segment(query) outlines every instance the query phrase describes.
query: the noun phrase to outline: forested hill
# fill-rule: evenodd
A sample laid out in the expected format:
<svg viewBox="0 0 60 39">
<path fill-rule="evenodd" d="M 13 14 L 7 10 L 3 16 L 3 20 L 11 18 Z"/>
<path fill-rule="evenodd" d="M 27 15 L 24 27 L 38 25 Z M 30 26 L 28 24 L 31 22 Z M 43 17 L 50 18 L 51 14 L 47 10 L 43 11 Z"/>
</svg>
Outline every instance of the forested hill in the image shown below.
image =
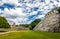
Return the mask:
<svg viewBox="0 0 60 39">
<path fill-rule="evenodd" d="M 20 24 L 20 26 L 28 27 L 28 28 L 32 30 L 41 20 L 42 19 L 37 19 L 35 20 L 29 24 Z"/>
</svg>

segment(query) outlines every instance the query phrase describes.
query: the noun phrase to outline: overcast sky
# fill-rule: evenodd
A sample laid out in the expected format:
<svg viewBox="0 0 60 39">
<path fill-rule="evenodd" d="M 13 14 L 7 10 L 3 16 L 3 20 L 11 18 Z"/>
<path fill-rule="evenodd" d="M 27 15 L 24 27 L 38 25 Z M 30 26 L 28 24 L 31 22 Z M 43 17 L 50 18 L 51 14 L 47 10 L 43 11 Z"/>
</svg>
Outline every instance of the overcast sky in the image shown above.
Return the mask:
<svg viewBox="0 0 60 39">
<path fill-rule="evenodd" d="M 32 22 L 34 20 L 40 18 L 38 19 L 43 19 L 46 13 L 50 11 L 52 9 L 56 7 L 60 7 L 60 0 L 0 0 L 0 16 L 3 16 L 7 19 L 10 24 L 11 24 L 15 22 L 17 24 L 28 24 Z"/>
</svg>

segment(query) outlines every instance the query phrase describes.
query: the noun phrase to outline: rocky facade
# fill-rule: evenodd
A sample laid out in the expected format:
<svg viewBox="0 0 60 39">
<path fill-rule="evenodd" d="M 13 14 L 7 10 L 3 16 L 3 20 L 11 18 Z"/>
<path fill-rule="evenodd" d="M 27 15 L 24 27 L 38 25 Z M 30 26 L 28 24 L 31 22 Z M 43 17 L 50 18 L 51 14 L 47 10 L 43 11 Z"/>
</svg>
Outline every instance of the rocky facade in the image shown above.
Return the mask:
<svg viewBox="0 0 60 39">
<path fill-rule="evenodd" d="M 50 32 L 60 32 L 60 13 L 57 13 L 59 12 L 55 9 L 51 11 L 45 15 L 45 19 L 40 22 L 33 30 L 45 31 Z"/>
</svg>

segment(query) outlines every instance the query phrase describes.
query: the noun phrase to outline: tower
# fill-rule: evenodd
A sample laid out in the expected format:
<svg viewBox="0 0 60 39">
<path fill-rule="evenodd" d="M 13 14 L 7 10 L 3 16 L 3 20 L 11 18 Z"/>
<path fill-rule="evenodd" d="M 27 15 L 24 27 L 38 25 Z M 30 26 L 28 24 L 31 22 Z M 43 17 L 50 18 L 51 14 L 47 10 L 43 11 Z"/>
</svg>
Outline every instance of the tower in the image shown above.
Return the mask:
<svg viewBox="0 0 60 39">
<path fill-rule="evenodd" d="M 11 25 L 11 29 L 14 30 L 16 29 L 16 25 L 15 22 Z"/>
</svg>

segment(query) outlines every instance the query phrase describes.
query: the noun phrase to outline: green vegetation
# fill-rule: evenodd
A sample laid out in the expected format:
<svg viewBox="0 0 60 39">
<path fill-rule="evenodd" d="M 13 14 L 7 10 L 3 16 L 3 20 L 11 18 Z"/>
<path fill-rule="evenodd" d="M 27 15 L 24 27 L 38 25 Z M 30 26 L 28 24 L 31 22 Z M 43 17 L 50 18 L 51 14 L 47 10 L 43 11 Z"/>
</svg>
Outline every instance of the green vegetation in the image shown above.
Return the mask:
<svg viewBox="0 0 60 39">
<path fill-rule="evenodd" d="M 41 20 L 42 19 L 38 19 L 34 20 L 29 26 L 29 29 L 32 30 Z"/>
<path fill-rule="evenodd" d="M 0 16 L 0 28 L 9 28 L 10 26 L 6 19 L 5 18 Z"/>
<path fill-rule="evenodd" d="M 34 31 L 14 31 L 16 32 L 12 31 L 10 33 L 2 34 L 0 34 L 0 39 L 60 39 L 60 33 L 56 33 L 44 32 L 40 32 L 36 31 L 38 32 Z"/>
<path fill-rule="evenodd" d="M 41 20 L 42 19 L 38 19 L 34 20 L 31 24 L 20 24 L 20 26 L 23 26 L 29 28 L 30 30 L 34 30 L 33 29 Z"/>
<path fill-rule="evenodd" d="M 60 6 L 57 10 L 60 14 Z"/>
<path fill-rule="evenodd" d="M 20 24 L 20 26 L 29 27 L 29 24 Z"/>
</svg>

